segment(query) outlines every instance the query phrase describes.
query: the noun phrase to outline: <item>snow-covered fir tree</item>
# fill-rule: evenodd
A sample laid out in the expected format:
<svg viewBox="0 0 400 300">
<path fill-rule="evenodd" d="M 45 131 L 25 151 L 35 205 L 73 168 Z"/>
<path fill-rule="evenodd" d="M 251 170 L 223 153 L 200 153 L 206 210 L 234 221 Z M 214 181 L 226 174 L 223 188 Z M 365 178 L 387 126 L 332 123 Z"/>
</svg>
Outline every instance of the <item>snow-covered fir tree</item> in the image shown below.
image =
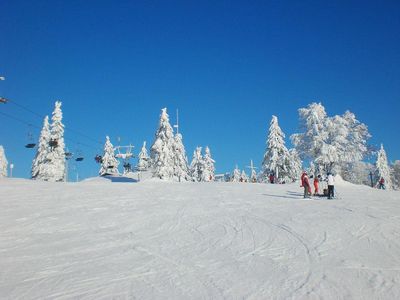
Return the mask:
<svg viewBox="0 0 400 300">
<path fill-rule="evenodd" d="M 240 182 L 244 182 L 245 183 L 249 182 L 249 178 L 245 171 L 243 169 L 240 176 Z"/>
<path fill-rule="evenodd" d="M 174 145 L 175 143 L 173 134 L 173 130 L 170 124 L 169 119 L 166 108 L 163 108 L 160 117 L 159 126 L 156 132 L 155 136 L 155 140 L 151 148 L 151 154 L 150 154 L 152 165 L 153 173 L 153 177 L 170 180 L 174 178 Z"/>
<path fill-rule="evenodd" d="M 212 159 L 210 150 L 208 146 L 205 149 L 205 153 L 203 159 L 204 169 L 202 173 L 202 181 L 208 182 L 210 181 L 214 181 L 215 177 L 215 165 L 214 167 L 215 161 Z"/>
<path fill-rule="evenodd" d="M 331 171 L 338 173 L 342 173 L 349 169 L 353 163 L 361 161 L 367 153 L 367 141 L 370 136 L 366 125 L 358 121 L 353 113 L 347 111 L 341 116 L 335 116 L 331 118 L 327 118 L 326 125 L 326 129 L 328 133 L 327 144 L 325 150 L 328 150 L 325 156 L 325 160 L 331 164 Z"/>
<path fill-rule="evenodd" d="M 234 168 L 233 174 L 231 178 L 231 182 L 240 182 L 241 174 L 241 172 L 237 165 L 236 164 L 235 170 Z"/>
<path fill-rule="evenodd" d="M 296 149 L 290 149 L 287 161 L 287 178 L 285 178 L 285 181 L 293 182 L 299 180 L 302 173 L 302 162 Z"/>
<path fill-rule="evenodd" d="M 0 145 L 0 178 L 5 177 L 9 176 L 8 175 L 7 170 L 8 172 L 8 162 L 5 153 L 5 151 L 2 145 Z"/>
<path fill-rule="evenodd" d="M 32 163 L 31 174 L 31 178 L 38 180 L 48 181 L 51 176 L 49 172 L 49 167 L 50 159 L 49 155 L 50 151 L 50 144 L 49 146 L 50 138 L 50 128 L 48 119 L 48 116 L 45 116 L 42 129 L 40 134 L 38 146 L 36 155 Z"/>
<path fill-rule="evenodd" d="M 137 169 L 140 171 L 144 171 L 148 170 L 150 163 L 150 158 L 147 151 L 146 146 L 146 141 L 144 141 L 143 145 L 140 152 L 138 156 L 138 162 Z"/>
<path fill-rule="evenodd" d="M 392 180 L 393 188 L 397 190 L 399 190 L 400 188 L 400 160 L 396 160 L 393 165 L 392 168 Z"/>
<path fill-rule="evenodd" d="M 192 180 L 193 181 L 197 182 L 202 181 L 204 168 L 204 163 L 201 151 L 202 151 L 202 147 L 197 147 L 193 154 L 193 157 L 190 166 L 190 176 Z"/>
<path fill-rule="evenodd" d="M 354 114 L 347 110 L 342 117 L 345 121 L 345 125 L 347 128 L 347 135 L 346 137 L 348 141 L 345 148 L 343 152 L 348 155 L 344 155 L 341 153 L 341 161 L 347 163 L 347 162 L 351 163 L 357 161 L 361 161 L 365 156 L 368 152 L 368 148 L 367 141 L 371 136 L 366 125 L 357 120 Z"/>
<path fill-rule="evenodd" d="M 106 141 L 104 147 L 104 153 L 102 157 L 101 163 L 101 167 L 99 171 L 99 175 L 101 176 L 108 175 L 116 174 L 120 173 L 118 171 L 119 161 L 115 158 L 114 147 L 110 141 L 110 140 L 109 136 L 106 136 Z"/>
<path fill-rule="evenodd" d="M 186 154 L 185 148 L 183 144 L 183 139 L 181 134 L 177 133 L 174 138 L 174 176 L 176 180 L 181 181 L 186 181 L 190 180 L 189 172 L 188 161 Z"/>
<path fill-rule="evenodd" d="M 262 165 L 263 178 L 267 178 L 271 173 L 275 174 L 276 179 L 284 178 L 288 173 L 288 165 L 287 167 L 289 153 L 285 145 L 284 140 L 285 136 L 278 123 L 278 118 L 273 115 L 270 124 L 268 137 L 266 142 L 267 146 Z"/>
<path fill-rule="evenodd" d="M 255 183 L 257 182 L 257 172 L 253 169 L 251 169 L 250 180 L 250 182 Z"/>
<path fill-rule="evenodd" d="M 381 147 L 377 154 L 377 159 L 375 165 L 376 168 L 375 173 L 375 182 L 377 185 L 379 181 L 382 177 L 383 178 L 385 182 L 385 188 L 388 189 L 392 189 L 391 175 L 391 171 L 389 167 L 386 153 L 384 149 L 383 144 L 381 144 Z"/>
<path fill-rule="evenodd" d="M 328 151 L 326 141 L 328 133 L 325 127 L 327 116 L 325 109 L 321 103 L 313 103 L 304 108 L 299 108 L 300 128 L 303 132 L 301 133 L 293 134 L 291 137 L 292 142 L 295 146 L 300 156 L 300 158 L 318 162 L 320 164 L 319 169 L 325 169 L 328 167 L 324 165 L 326 160 L 324 154 Z M 323 170 L 319 170 L 321 173 Z M 329 168 L 329 161 L 328 163 L 327 162 Z"/>
<path fill-rule="evenodd" d="M 65 155 L 64 132 L 64 126 L 62 122 L 63 117 L 61 107 L 61 102 L 56 100 L 54 110 L 52 114 L 52 122 L 50 128 L 50 135 L 49 148 L 50 150 L 48 154 L 48 181 L 52 181 L 57 182 L 62 181 L 66 181 L 66 159 Z"/>
<path fill-rule="evenodd" d="M 309 171 L 308 169 L 309 175 L 314 175 L 318 173 L 320 173 L 316 168 L 316 167 L 313 161 L 312 160 L 309 164 Z"/>
</svg>

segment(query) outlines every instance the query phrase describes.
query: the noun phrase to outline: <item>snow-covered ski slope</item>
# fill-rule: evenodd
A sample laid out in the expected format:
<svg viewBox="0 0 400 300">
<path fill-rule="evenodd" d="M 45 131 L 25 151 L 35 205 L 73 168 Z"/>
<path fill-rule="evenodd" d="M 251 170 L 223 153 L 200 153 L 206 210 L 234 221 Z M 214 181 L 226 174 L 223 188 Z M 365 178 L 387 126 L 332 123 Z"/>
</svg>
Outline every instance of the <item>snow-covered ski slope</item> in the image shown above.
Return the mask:
<svg viewBox="0 0 400 300">
<path fill-rule="evenodd" d="M 340 198 L 335 200 L 316 199 L 303 200 L 298 184 L 288 185 L 216 183 L 174 183 L 154 181 L 138 182 L 112 182 L 105 179 L 99 179 L 78 183 L 55 183 L 35 182 L 19 179 L 2 179 L 0 183 L 0 299 L 400 299 L 400 193 L 374 189 L 342 183 L 337 186 Z"/>
</svg>

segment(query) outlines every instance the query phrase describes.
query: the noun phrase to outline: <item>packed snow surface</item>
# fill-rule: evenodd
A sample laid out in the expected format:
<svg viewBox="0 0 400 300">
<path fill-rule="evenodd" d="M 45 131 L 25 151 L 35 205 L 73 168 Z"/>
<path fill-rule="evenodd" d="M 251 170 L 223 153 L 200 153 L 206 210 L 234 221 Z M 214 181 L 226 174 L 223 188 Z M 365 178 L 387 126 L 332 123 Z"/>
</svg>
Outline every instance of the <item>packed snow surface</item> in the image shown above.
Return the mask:
<svg viewBox="0 0 400 300">
<path fill-rule="evenodd" d="M 334 299 L 400 299 L 400 193 L 341 183 L 337 185 L 338 199 L 302 199 L 302 192 L 298 184 L 283 185 L 226 183 L 176 183 L 157 181 L 131 182 L 113 181 L 102 178 L 78 183 L 59 183 L 37 182 L 19 179 L 0 179 L 0 299 Z"/>
</svg>

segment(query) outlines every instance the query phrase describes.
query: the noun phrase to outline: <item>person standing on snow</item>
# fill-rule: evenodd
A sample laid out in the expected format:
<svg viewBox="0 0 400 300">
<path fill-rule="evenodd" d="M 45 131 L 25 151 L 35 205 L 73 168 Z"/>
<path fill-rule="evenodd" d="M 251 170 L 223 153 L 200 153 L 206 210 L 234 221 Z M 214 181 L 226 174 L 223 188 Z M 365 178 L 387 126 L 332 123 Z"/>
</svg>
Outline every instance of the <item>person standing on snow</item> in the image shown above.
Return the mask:
<svg viewBox="0 0 400 300">
<path fill-rule="evenodd" d="M 312 198 L 310 197 L 311 191 L 311 189 L 307 172 L 304 172 L 302 176 L 302 185 L 304 188 L 304 198 Z"/>
<path fill-rule="evenodd" d="M 269 177 L 269 180 L 271 184 L 274 184 L 275 178 L 274 177 L 274 173 L 271 173 Z"/>
<path fill-rule="evenodd" d="M 334 181 L 335 183 L 333 175 L 330 173 L 329 172 L 327 177 L 328 191 L 328 199 L 332 199 L 334 196 Z"/>
<path fill-rule="evenodd" d="M 314 195 L 318 195 L 319 193 L 319 186 L 318 188 L 320 178 L 321 176 L 319 175 L 315 177 L 313 182 L 314 186 Z"/>
<path fill-rule="evenodd" d="M 385 189 L 385 182 L 383 177 L 382 176 L 378 183 L 378 188 L 381 189 Z"/>
</svg>

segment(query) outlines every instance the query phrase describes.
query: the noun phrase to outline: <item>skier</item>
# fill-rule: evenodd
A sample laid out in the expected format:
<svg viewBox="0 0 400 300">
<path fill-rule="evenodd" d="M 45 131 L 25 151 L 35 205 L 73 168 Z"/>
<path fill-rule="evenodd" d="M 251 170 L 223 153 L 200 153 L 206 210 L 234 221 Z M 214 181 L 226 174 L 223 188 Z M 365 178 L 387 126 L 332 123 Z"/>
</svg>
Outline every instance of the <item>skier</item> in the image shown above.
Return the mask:
<svg viewBox="0 0 400 300">
<path fill-rule="evenodd" d="M 315 177 L 313 182 L 314 186 L 314 195 L 318 195 L 319 193 L 319 181 L 321 176 L 319 175 Z"/>
<path fill-rule="evenodd" d="M 302 185 L 304 188 L 304 194 L 303 198 L 312 198 L 310 197 L 311 191 L 311 189 L 307 172 L 304 172 L 302 176 Z"/>
<path fill-rule="evenodd" d="M 334 178 L 332 174 L 333 173 L 328 173 L 327 176 L 328 192 L 328 199 L 332 199 L 334 196 Z"/>
<path fill-rule="evenodd" d="M 383 177 L 382 176 L 378 183 L 378 188 L 381 189 L 385 189 L 385 182 Z"/>
</svg>

